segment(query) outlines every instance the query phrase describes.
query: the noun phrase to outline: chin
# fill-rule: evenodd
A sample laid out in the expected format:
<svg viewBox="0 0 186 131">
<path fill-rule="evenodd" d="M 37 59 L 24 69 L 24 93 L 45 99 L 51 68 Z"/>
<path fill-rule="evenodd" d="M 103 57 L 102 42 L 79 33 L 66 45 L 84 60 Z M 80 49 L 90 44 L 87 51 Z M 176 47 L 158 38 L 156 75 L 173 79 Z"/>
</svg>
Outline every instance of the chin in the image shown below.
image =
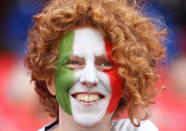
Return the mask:
<svg viewBox="0 0 186 131">
<path fill-rule="evenodd" d="M 71 104 L 72 110 L 72 114 L 74 119 L 77 124 L 83 127 L 92 127 L 101 122 L 106 114 L 107 109 L 109 104 L 110 98 L 110 96 L 107 96 L 100 100 L 95 102 L 90 102 L 88 103 L 79 101 L 73 97 L 71 95 L 70 97 Z"/>
<path fill-rule="evenodd" d="M 84 120 L 84 119 L 79 120 L 79 118 L 75 119 L 77 118 L 74 118 L 75 121 L 79 126 L 87 128 L 96 126 L 101 120 L 102 119 L 92 120 L 87 121 L 87 119 Z M 88 117 L 88 116 L 87 115 L 87 117 Z"/>
</svg>

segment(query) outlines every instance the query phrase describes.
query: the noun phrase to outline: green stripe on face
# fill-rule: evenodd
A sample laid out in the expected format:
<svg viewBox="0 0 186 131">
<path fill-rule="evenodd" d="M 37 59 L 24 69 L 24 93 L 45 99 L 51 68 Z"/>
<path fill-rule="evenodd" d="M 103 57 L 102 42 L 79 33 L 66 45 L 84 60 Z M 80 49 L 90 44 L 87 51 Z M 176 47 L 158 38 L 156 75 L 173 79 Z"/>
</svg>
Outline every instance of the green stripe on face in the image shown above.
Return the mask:
<svg viewBox="0 0 186 131">
<path fill-rule="evenodd" d="M 74 75 L 73 70 L 67 67 L 66 65 L 70 58 L 73 52 L 72 49 L 74 38 L 74 33 L 73 31 L 69 31 L 68 33 L 63 36 L 60 44 L 59 51 L 59 57 L 56 65 L 57 69 L 55 71 L 55 82 L 56 92 L 56 96 L 58 103 L 63 109 L 65 112 L 71 115 L 72 113 L 70 100 L 68 92 L 69 92 L 69 90 L 72 86 L 72 84 L 74 80 Z"/>
</svg>

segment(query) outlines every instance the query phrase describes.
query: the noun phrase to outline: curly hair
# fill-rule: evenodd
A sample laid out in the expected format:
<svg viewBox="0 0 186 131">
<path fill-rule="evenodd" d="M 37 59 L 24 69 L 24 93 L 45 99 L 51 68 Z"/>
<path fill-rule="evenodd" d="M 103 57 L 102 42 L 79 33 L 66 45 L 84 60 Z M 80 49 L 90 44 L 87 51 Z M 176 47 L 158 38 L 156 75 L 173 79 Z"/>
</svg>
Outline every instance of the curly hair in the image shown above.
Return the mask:
<svg viewBox="0 0 186 131">
<path fill-rule="evenodd" d="M 166 37 L 167 32 L 166 29 L 162 30 L 153 25 L 150 18 L 144 17 L 136 7 L 126 0 L 51 0 L 41 13 L 34 16 L 35 24 L 29 34 L 28 41 L 28 53 L 25 58 L 25 66 L 31 71 L 32 79 L 35 83 L 35 90 L 39 95 L 41 104 L 44 106 L 46 111 L 53 117 L 58 117 L 58 104 L 55 97 L 48 92 L 46 81 L 51 81 L 55 69 L 56 62 L 58 58 L 58 49 L 61 37 L 63 36 L 65 32 L 75 27 L 89 25 L 99 30 L 104 36 L 107 39 L 112 43 L 112 59 L 119 64 L 118 73 L 123 79 L 123 84 L 121 98 L 118 106 L 115 112 L 115 116 L 123 110 L 128 110 L 128 117 L 135 126 L 140 126 L 140 121 L 144 119 L 139 113 L 139 109 L 146 107 L 150 104 L 154 103 L 153 98 L 157 93 L 157 88 L 153 85 L 159 76 L 155 72 L 155 68 L 162 58 L 165 58 L 165 48 L 162 44 Z M 134 123 L 134 119 L 138 120 L 138 124 Z"/>
</svg>

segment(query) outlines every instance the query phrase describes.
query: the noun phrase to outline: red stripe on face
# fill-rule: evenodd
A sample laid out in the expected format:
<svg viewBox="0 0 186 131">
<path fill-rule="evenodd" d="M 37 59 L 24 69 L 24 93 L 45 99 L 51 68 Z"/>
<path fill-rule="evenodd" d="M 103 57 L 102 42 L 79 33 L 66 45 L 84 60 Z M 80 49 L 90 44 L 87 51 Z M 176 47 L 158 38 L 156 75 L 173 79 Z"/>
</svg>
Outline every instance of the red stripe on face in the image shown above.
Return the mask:
<svg viewBox="0 0 186 131">
<path fill-rule="evenodd" d="M 112 46 L 111 43 L 109 43 L 106 39 L 105 41 L 105 47 L 108 59 L 110 61 L 114 64 L 114 66 L 111 70 L 107 71 L 104 71 L 104 73 L 105 73 L 109 76 L 110 80 L 111 90 L 112 95 L 111 93 L 111 99 L 109 105 L 107 109 L 107 113 L 111 113 L 115 110 L 116 110 L 117 107 L 119 103 L 120 99 L 121 92 L 122 86 L 122 79 L 117 72 L 118 70 L 118 65 L 112 60 L 111 55 Z"/>
</svg>

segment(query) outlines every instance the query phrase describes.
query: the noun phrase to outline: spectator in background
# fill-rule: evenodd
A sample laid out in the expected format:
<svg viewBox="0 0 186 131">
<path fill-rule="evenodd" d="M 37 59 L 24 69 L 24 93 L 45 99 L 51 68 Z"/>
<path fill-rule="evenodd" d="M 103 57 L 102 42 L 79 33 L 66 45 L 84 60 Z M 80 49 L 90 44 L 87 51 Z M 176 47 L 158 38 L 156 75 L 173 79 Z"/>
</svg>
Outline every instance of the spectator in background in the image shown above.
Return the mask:
<svg viewBox="0 0 186 131">
<path fill-rule="evenodd" d="M 173 63 L 171 63 L 169 71 L 169 75 L 172 87 L 172 93 L 174 93 L 174 97 L 181 100 L 186 99 L 186 56 L 182 56 L 178 57 Z"/>
</svg>

